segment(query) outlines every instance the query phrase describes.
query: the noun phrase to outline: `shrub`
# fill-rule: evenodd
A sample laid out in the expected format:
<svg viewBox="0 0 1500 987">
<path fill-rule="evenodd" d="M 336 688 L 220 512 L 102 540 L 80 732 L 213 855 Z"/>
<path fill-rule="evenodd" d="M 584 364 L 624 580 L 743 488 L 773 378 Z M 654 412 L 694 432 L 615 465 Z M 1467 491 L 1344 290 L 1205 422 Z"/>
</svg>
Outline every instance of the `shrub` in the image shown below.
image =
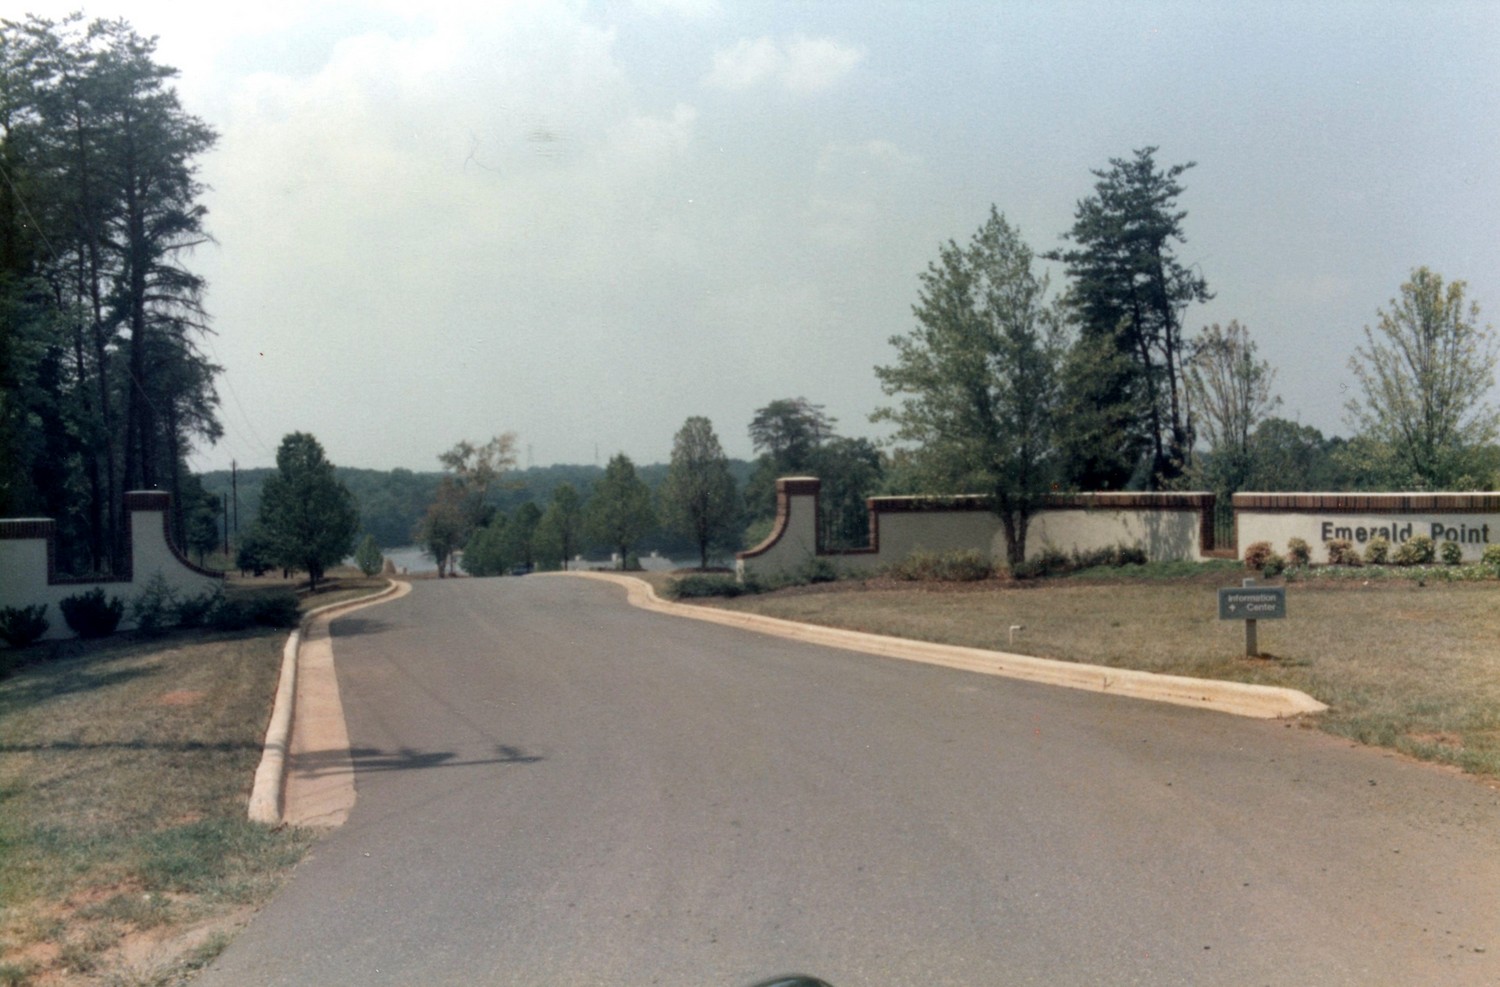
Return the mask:
<svg viewBox="0 0 1500 987">
<path fill-rule="evenodd" d="M 839 572 L 832 562 L 826 559 L 815 557 L 809 557 L 796 571 L 794 575 L 794 582 L 809 584 L 825 583 L 836 581 L 839 577 Z"/>
<path fill-rule="evenodd" d="M 1390 543 L 1385 537 L 1375 537 L 1370 540 L 1365 553 L 1365 562 L 1374 565 L 1386 565 L 1389 561 Z"/>
<path fill-rule="evenodd" d="M 1324 542 L 1329 565 L 1358 566 L 1362 564 L 1360 556 L 1352 541 L 1348 539 L 1331 539 Z"/>
<path fill-rule="evenodd" d="M 1011 568 L 1011 575 L 1017 579 L 1039 578 L 1061 575 L 1084 569 L 1107 566 L 1118 567 L 1129 565 L 1145 565 L 1148 560 L 1144 548 L 1138 543 L 1133 545 L 1121 545 L 1065 553 L 1060 549 L 1050 544 L 1045 546 L 1041 553 Z"/>
<path fill-rule="evenodd" d="M 358 547 L 355 554 L 355 561 L 361 572 L 367 577 L 371 577 L 379 573 L 383 565 L 384 557 L 374 539 L 372 535 L 367 534 Z"/>
<path fill-rule="evenodd" d="M 1259 570 L 1263 569 L 1268 558 L 1274 553 L 1271 544 L 1265 540 L 1251 543 L 1245 550 L 1243 558 L 1246 569 L 1253 570 Z"/>
<path fill-rule="evenodd" d="M 264 626 L 276 628 L 288 628 L 298 626 L 302 616 L 295 593 L 287 592 L 256 596 L 247 603 L 246 612 L 251 622 Z"/>
<path fill-rule="evenodd" d="M 1462 548 L 1458 543 L 1451 541 L 1445 541 L 1441 543 L 1439 551 L 1439 556 L 1444 563 L 1448 565 L 1459 565 L 1462 561 Z"/>
<path fill-rule="evenodd" d="M 666 595 L 672 599 L 687 599 L 721 597 L 731 598 L 754 591 L 751 586 L 738 582 L 734 577 L 721 575 L 690 574 L 670 581 L 665 588 Z"/>
<path fill-rule="evenodd" d="M 46 603 L 32 606 L 0 608 L 0 638 L 12 647 L 19 648 L 30 644 L 42 637 L 51 626 L 45 617 Z"/>
<path fill-rule="evenodd" d="M 1487 546 L 1482 555 L 1482 562 L 1486 565 L 1493 566 L 1500 570 L 1500 544 Z"/>
<path fill-rule="evenodd" d="M 1287 559 L 1273 551 L 1266 558 L 1260 570 L 1263 576 L 1267 578 L 1273 578 L 1280 575 L 1285 571 L 1287 564 Z"/>
<path fill-rule="evenodd" d="M 1065 573 L 1072 570 L 1072 559 L 1058 547 L 1049 544 L 1038 554 L 1010 567 L 1012 577 L 1018 579 L 1041 578 Z"/>
<path fill-rule="evenodd" d="M 159 634 L 174 624 L 176 620 L 177 594 L 159 571 L 149 581 L 131 605 L 131 612 L 137 631 L 148 636 Z"/>
<path fill-rule="evenodd" d="M 885 574 L 891 578 L 912 581 L 941 581 L 950 582 L 977 581 L 990 578 L 995 570 L 992 563 L 977 550 L 969 549 L 947 552 L 940 555 L 932 552 L 914 552 L 901 561 L 892 564 L 885 569 Z"/>
<path fill-rule="evenodd" d="M 69 628 L 79 637 L 88 639 L 105 637 L 114 632 L 123 616 L 125 609 L 124 601 L 115 597 L 106 598 L 102 588 L 97 587 L 87 592 L 65 598 L 58 603 Z"/>
<path fill-rule="evenodd" d="M 1293 537 L 1288 541 L 1286 559 L 1290 565 L 1304 567 L 1310 565 L 1310 546 L 1305 540 L 1299 537 Z"/>
<path fill-rule="evenodd" d="M 1397 565 L 1409 565 L 1428 564 L 1434 561 L 1435 553 L 1435 547 L 1431 538 L 1426 535 L 1416 535 L 1399 545 L 1393 560 Z"/>
<path fill-rule="evenodd" d="M 208 626 L 217 631 L 238 631 L 246 629 L 254 623 L 247 606 L 219 594 L 205 617 Z"/>
<path fill-rule="evenodd" d="M 176 625 L 183 628 L 199 628 L 210 622 L 213 613 L 223 600 L 223 590 L 217 587 L 201 594 L 185 597 L 178 601 L 175 610 Z"/>
</svg>

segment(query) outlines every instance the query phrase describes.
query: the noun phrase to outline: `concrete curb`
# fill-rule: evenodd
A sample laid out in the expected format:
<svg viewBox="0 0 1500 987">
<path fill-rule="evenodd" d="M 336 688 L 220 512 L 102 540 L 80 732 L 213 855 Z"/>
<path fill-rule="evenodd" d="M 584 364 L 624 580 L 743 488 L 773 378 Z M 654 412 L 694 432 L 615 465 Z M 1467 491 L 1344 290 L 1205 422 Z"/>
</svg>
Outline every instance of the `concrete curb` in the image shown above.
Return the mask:
<svg viewBox="0 0 1500 987">
<path fill-rule="evenodd" d="M 388 579 L 386 588 L 372 595 L 319 607 L 303 615 L 298 628 L 290 634 L 283 650 L 283 659 L 271 716 L 265 737 L 262 757 L 256 770 L 248 805 L 248 813 L 250 821 L 276 826 L 282 821 L 287 757 L 289 751 L 294 715 L 298 658 L 303 626 L 313 619 L 381 601 L 399 590 L 398 582 Z"/>
<path fill-rule="evenodd" d="M 282 794 L 286 755 L 289 746 L 296 685 L 297 655 L 301 633 L 300 628 L 291 633 L 283 649 L 283 659 L 272 714 L 265 738 L 262 757 L 256 771 L 248 808 L 250 821 L 270 825 L 279 823 L 282 811 Z"/>
<path fill-rule="evenodd" d="M 1202 679 L 1062 661 L 843 630 L 703 606 L 693 606 L 661 600 L 649 583 L 635 577 L 603 572 L 573 572 L 566 575 L 606 580 L 623 586 L 632 605 L 657 612 L 707 621 L 820 645 L 1057 686 L 1206 709 L 1247 717 L 1272 719 L 1293 717 L 1326 711 L 1327 706 L 1300 691 L 1287 688 Z"/>
</svg>

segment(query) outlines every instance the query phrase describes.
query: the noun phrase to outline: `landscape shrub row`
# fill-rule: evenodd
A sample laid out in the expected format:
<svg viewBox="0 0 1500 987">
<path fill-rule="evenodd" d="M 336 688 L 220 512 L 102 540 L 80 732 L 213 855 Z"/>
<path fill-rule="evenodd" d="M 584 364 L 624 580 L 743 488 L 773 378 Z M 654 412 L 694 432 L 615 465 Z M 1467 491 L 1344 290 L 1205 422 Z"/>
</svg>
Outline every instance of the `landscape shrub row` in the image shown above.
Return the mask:
<svg viewBox="0 0 1500 987">
<path fill-rule="evenodd" d="M 886 566 L 882 573 L 889 578 L 906 581 L 968 582 L 989 579 L 994 575 L 994 565 L 989 558 L 976 550 L 970 549 L 938 553 L 923 551 L 914 552 L 904 559 Z"/>
<path fill-rule="evenodd" d="M 844 577 L 830 559 L 810 558 L 794 571 L 771 579 L 760 579 L 751 574 L 741 581 L 730 575 L 710 574 L 688 574 L 668 582 L 663 591 L 669 599 L 730 598 L 794 586 L 828 582 Z M 998 569 L 989 557 L 974 548 L 944 552 L 917 551 L 878 570 L 881 577 L 914 582 L 974 582 L 994 578 Z M 1067 553 L 1050 545 L 1034 558 L 1010 569 L 1015 579 L 1032 579 L 1066 574 L 1092 568 L 1145 565 L 1148 559 L 1142 546 L 1117 546 Z"/>
<path fill-rule="evenodd" d="M 290 592 L 257 595 L 243 600 L 229 599 L 220 587 L 192 596 L 180 596 L 159 574 L 129 603 L 117 596 L 107 596 L 101 587 L 66 597 L 57 604 L 67 626 L 80 638 L 97 639 L 115 633 L 128 610 L 139 634 L 151 636 L 173 628 L 206 628 L 222 631 L 244 630 L 253 626 L 284 628 L 296 626 L 302 617 L 296 596 Z M 46 603 L 30 606 L 0 608 L 0 639 L 12 647 L 24 647 L 40 639 L 50 628 Z"/>
<path fill-rule="evenodd" d="M 748 573 L 743 581 L 737 580 L 735 576 L 727 574 L 690 573 L 669 581 L 662 590 L 670 600 L 714 597 L 727 598 L 761 593 L 796 586 L 833 582 L 844 576 L 830 560 L 812 557 L 790 572 L 767 580 Z"/>
<path fill-rule="evenodd" d="M 1416 535 L 1398 545 L 1393 552 L 1388 539 L 1381 537 L 1370 539 L 1362 555 L 1350 539 L 1331 539 L 1324 542 L 1328 566 L 1349 567 L 1396 565 L 1404 567 L 1433 565 L 1440 560 L 1443 566 L 1460 567 L 1463 561 L 1462 546 L 1452 540 L 1436 544 L 1428 535 Z M 1289 567 L 1300 568 L 1311 564 L 1308 544 L 1298 537 L 1289 541 L 1286 555 L 1277 554 L 1270 542 L 1260 541 L 1247 546 L 1242 557 L 1247 569 L 1261 572 L 1268 577 L 1279 575 Z M 1479 566 L 1480 571 L 1500 576 L 1500 545 L 1490 545 L 1484 550 Z"/>
<path fill-rule="evenodd" d="M 1011 575 L 1017 579 L 1031 579 L 1063 575 L 1087 569 L 1102 567 L 1121 567 L 1129 565 L 1145 565 L 1148 560 L 1144 548 L 1138 544 L 1130 546 L 1120 545 L 1068 553 L 1048 544 L 1037 556 L 1011 567 Z"/>
</svg>

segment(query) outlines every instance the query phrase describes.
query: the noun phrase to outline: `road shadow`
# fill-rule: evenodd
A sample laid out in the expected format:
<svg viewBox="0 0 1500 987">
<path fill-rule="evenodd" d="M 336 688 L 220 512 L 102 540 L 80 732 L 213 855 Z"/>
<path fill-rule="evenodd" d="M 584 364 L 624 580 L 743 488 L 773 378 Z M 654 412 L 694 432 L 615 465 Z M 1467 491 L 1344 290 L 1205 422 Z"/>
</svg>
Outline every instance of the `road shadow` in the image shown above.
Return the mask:
<svg viewBox="0 0 1500 987">
<path fill-rule="evenodd" d="M 493 757 L 462 758 L 454 751 L 424 751 L 407 747 L 391 750 L 369 747 L 305 752 L 294 755 L 292 767 L 297 773 L 314 777 L 343 770 L 347 759 L 353 763 L 356 773 L 470 767 L 506 764 L 531 764 L 544 760 L 541 756 L 527 753 L 520 748 L 509 745 L 496 745 Z"/>
<path fill-rule="evenodd" d="M 397 626 L 387 621 L 371 617 L 352 616 L 340 617 L 332 621 L 329 628 L 330 635 L 335 639 L 365 635 L 378 634 Z"/>
</svg>

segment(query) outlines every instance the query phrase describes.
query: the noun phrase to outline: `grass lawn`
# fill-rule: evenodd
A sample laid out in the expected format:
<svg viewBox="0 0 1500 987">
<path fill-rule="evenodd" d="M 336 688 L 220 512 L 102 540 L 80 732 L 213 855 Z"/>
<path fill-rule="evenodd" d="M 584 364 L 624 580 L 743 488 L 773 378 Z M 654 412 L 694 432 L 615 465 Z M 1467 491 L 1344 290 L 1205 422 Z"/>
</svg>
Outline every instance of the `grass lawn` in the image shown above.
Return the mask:
<svg viewBox="0 0 1500 987">
<path fill-rule="evenodd" d="M 1288 584 L 1288 620 L 1259 621 L 1260 660 L 1245 658 L 1243 623 L 1217 620 L 1216 587 L 1238 586 L 1245 572 L 1235 565 L 1145 567 L 1133 575 L 1120 570 L 1095 570 L 1070 577 L 1017 583 L 918 584 L 883 581 L 830 583 L 712 602 L 717 606 L 810 623 L 896 636 L 1134 669 L 1293 687 L 1331 706 L 1316 722 L 1330 732 L 1492 776 L 1500 775 L 1500 581 L 1448 582 L 1367 573 L 1364 578 L 1302 578 Z M 1023 625 L 1013 645 L 1007 644 L 1011 625 Z"/>
<path fill-rule="evenodd" d="M 0 653 L 0 987 L 27 984 L 165 985 L 178 983 L 214 957 L 243 919 L 277 887 L 314 839 L 309 831 L 270 828 L 247 821 L 247 801 L 270 713 L 288 630 L 260 628 L 241 632 L 176 631 L 150 639 L 124 633 L 101 641 L 58 641 Z M 303 611 L 386 585 L 343 574 L 316 595 L 301 594 Z M 296 589 L 290 580 L 231 581 L 227 592 L 238 597 Z"/>
</svg>

